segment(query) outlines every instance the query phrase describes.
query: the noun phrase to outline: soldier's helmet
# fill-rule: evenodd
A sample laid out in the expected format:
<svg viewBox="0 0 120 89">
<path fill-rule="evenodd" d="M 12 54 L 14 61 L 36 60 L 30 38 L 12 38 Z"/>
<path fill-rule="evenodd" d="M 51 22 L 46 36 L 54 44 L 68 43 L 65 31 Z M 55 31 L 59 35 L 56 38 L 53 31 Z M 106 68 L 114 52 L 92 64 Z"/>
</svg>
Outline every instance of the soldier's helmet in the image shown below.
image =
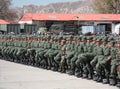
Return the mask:
<svg viewBox="0 0 120 89">
<path fill-rule="evenodd" d="M 114 38 L 113 37 L 109 37 L 108 40 L 108 42 L 113 41 L 114 41 Z"/>
<path fill-rule="evenodd" d="M 65 41 L 64 39 L 60 42 L 65 43 L 66 43 L 66 39 Z"/>
<path fill-rule="evenodd" d="M 107 42 L 108 38 L 107 36 L 102 36 L 100 37 L 102 42 Z"/>
<path fill-rule="evenodd" d="M 115 43 L 115 41 L 111 41 L 108 43 L 114 45 Z"/>
<path fill-rule="evenodd" d="M 102 38 L 101 37 L 97 37 L 97 40 L 95 41 L 100 42 L 102 41 Z"/>
<path fill-rule="evenodd" d="M 82 36 L 82 41 L 86 40 L 87 38 L 85 35 L 83 38 Z"/>
<path fill-rule="evenodd" d="M 93 40 L 93 37 L 92 36 L 88 36 L 87 39 L 88 40 Z"/>
<path fill-rule="evenodd" d="M 120 44 L 120 39 L 119 40 L 118 38 L 117 43 Z"/>
<path fill-rule="evenodd" d="M 62 40 L 63 38 L 64 37 L 60 36 L 57 38 Z"/>
<path fill-rule="evenodd" d="M 80 40 L 83 38 L 80 36 L 79 36 L 75 39 Z"/>
</svg>

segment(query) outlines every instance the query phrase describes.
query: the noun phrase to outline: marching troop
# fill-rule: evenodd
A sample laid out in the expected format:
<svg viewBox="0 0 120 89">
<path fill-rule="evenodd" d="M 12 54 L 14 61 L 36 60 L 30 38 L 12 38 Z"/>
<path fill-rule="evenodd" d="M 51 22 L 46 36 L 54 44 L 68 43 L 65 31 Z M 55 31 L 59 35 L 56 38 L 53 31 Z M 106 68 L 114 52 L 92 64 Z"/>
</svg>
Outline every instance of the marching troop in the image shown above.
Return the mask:
<svg viewBox="0 0 120 89">
<path fill-rule="evenodd" d="M 120 87 L 120 37 L 116 36 L 104 36 L 98 35 L 100 36 L 95 35 L 89 36 L 74 36 L 68 35 L 68 36 L 48 35 L 1 35 L 0 38 L 0 55 L 1 59 L 17 63 L 19 63 L 34 66 L 41 68 L 43 68 L 48 70 L 57 71 L 63 73 L 67 73 L 67 74 L 89 79 L 93 79 L 94 81 L 101 82 L 105 84 L 108 84 Z"/>
</svg>

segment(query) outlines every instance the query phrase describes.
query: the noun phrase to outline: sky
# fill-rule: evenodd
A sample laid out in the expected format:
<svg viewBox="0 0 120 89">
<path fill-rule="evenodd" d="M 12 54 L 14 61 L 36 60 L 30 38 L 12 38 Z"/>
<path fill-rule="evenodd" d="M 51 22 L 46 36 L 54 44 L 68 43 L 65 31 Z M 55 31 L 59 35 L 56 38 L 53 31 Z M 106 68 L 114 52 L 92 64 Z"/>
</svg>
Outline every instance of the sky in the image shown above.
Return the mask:
<svg viewBox="0 0 120 89">
<path fill-rule="evenodd" d="M 46 5 L 50 3 L 61 2 L 65 2 L 72 1 L 70 2 L 77 1 L 79 0 L 12 0 L 12 5 L 15 6 L 22 7 L 24 5 L 28 5 L 32 4 L 37 5 Z"/>
</svg>

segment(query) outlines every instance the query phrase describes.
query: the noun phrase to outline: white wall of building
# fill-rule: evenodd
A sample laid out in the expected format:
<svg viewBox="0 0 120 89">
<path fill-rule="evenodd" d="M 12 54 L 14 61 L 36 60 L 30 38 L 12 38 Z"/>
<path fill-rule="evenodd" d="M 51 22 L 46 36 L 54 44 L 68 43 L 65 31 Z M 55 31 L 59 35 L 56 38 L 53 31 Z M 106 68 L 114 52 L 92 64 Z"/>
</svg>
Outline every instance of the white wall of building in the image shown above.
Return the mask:
<svg viewBox="0 0 120 89">
<path fill-rule="evenodd" d="M 89 32 L 94 33 L 94 29 L 95 30 L 94 26 L 83 26 L 81 27 L 82 29 L 82 33 L 84 34 Z"/>
<path fill-rule="evenodd" d="M 115 25 L 111 22 L 94 22 L 94 24 L 96 28 L 96 33 L 100 33 L 105 34 L 105 29 L 106 29 L 104 24 L 111 24 L 112 28 L 111 27 L 111 32 L 113 32 L 114 26 Z M 103 24 L 104 25 L 99 25 L 99 24 Z"/>
<path fill-rule="evenodd" d="M 20 21 L 17 23 L 22 24 L 32 24 L 34 22 L 30 21 Z"/>
<path fill-rule="evenodd" d="M 115 25 L 116 24 L 112 23 L 112 34 L 116 33 L 115 32 Z"/>
<path fill-rule="evenodd" d="M 120 23 L 119 23 L 115 25 L 114 32 L 116 34 L 120 34 Z"/>
</svg>

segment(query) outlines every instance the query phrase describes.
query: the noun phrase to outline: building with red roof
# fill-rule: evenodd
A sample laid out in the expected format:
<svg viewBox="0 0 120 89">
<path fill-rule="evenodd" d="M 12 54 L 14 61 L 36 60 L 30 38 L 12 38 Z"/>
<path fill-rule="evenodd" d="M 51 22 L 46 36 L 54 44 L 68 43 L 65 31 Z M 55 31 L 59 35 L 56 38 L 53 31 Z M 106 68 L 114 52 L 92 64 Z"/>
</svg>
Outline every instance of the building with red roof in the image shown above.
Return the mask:
<svg viewBox="0 0 120 89">
<path fill-rule="evenodd" d="M 21 18 L 19 22 L 26 21 L 38 20 L 41 21 L 45 20 L 46 21 L 52 21 L 50 20 L 55 21 L 71 21 L 75 20 L 84 21 L 120 21 L 120 14 L 64 14 L 50 13 L 43 13 L 45 14 L 41 13 L 43 14 L 39 13 L 40 14 L 36 13 L 35 14 L 33 13 L 27 13 L 25 14 L 24 14 L 22 18 Z"/>
<path fill-rule="evenodd" d="M 0 24 L 10 24 L 10 23 L 4 20 L 0 19 Z"/>
<path fill-rule="evenodd" d="M 105 31 L 107 32 L 112 31 L 113 34 L 115 31 L 115 25 L 119 23 L 120 21 L 120 14 L 66 14 L 50 13 L 25 13 L 22 17 L 19 22 L 21 24 L 25 23 L 30 24 L 37 24 L 39 26 L 46 26 L 46 24 L 48 28 L 49 27 L 53 24 L 56 23 L 66 23 L 67 26 L 68 24 L 71 25 L 74 24 L 72 25 L 77 25 L 78 30 L 79 28 L 82 29 L 86 29 L 84 33 L 87 32 L 91 31 L 92 29 L 96 29 L 96 28 L 98 29 L 93 31 L 96 32 L 94 31 L 101 32 L 105 32 Z M 68 26 L 70 27 L 72 26 Z M 71 23 L 73 24 L 70 24 Z"/>
</svg>

